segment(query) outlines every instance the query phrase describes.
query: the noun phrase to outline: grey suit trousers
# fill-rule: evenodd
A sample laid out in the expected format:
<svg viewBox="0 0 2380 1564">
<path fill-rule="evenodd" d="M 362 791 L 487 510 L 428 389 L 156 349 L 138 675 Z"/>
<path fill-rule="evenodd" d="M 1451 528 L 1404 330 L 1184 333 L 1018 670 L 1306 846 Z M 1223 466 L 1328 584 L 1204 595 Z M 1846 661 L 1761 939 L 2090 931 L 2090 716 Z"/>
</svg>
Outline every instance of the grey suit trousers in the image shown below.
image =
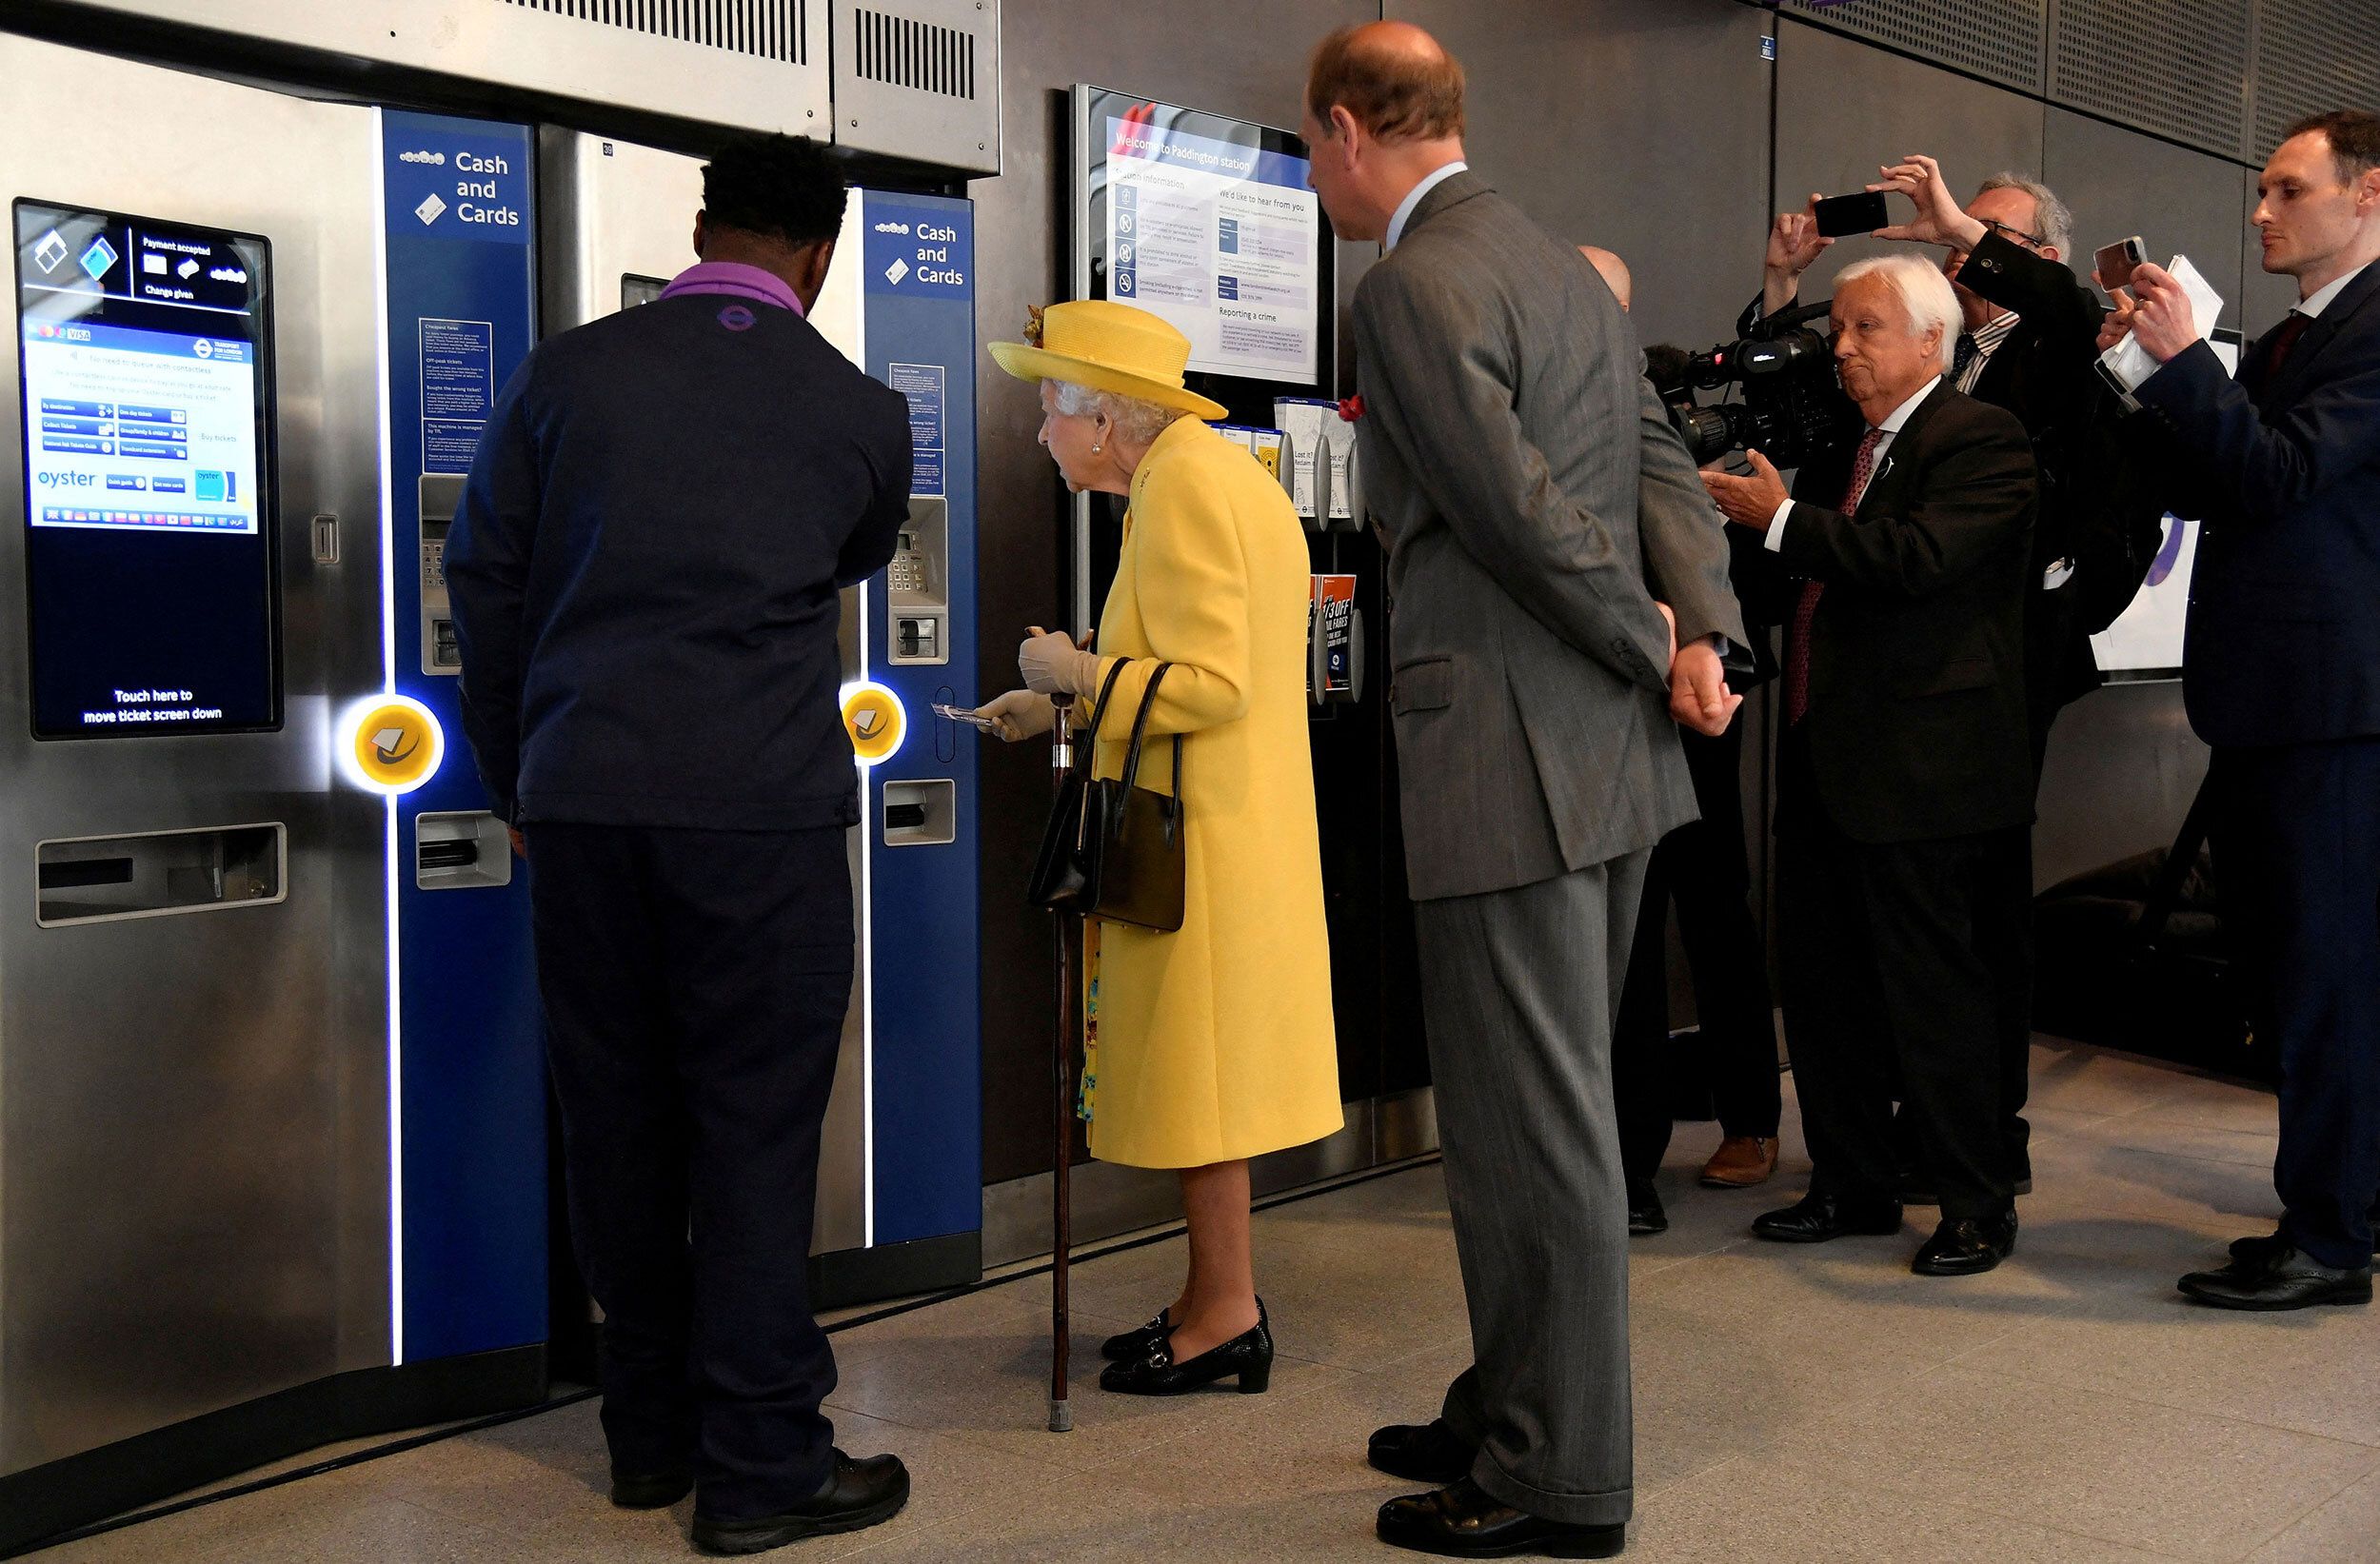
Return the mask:
<svg viewBox="0 0 2380 1564">
<path fill-rule="evenodd" d="M 1473 1333 L 1474 1363 L 1448 1391 L 1442 1415 L 1458 1435 L 1481 1446 L 1472 1477 L 1497 1499 L 1550 1520 L 1585 1525 L 1624 1524 L 1633 1509 L 1633 1463 L 1625 1194 L 1610 1070 L 1612 1030 L 1650 855 L 1647 849 L 1524 887 L 1417 902 L 1422 996 L 1448 1192 Z"/>
</svg>

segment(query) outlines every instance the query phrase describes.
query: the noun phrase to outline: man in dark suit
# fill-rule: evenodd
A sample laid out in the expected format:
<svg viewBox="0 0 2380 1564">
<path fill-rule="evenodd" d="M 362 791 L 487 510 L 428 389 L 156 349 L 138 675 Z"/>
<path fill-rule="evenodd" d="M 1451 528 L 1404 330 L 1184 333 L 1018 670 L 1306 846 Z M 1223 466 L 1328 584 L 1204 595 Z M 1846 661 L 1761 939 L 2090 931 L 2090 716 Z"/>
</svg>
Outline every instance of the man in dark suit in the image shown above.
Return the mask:
<svg viewBox="0 0 2380 1564">
<path fill-rule="evenodd" d="M 2036 480 L 2029 443 L 2013 415 L 1966 397 L 1946 383 L 1958 307 L 1941 272 L 1910 255 L 1865 261 L 1842 273 L 1831 311 L 1840 381 L 1869 426 L 1854 445 L 1804 465 L 1789 497 L 1774 466 L 1753 452 L 1754 476 L 1702 475 L 1737 532 L 1738 578 L 1755 587 L 1748 613 L 1787 624 L 1779 771 L 1780 944 L 1786 1023 L 1814 1173 L 1807 1197 L 1755 1222 L 1757 1237 L 1799 1243 L 1898 1231 L 1903 1214 L 1890 1113 L 1895 1090 L 1914 1115 L 1943 1218 L 1912 1264 L 1920 1275 L 1954 1276 L 1988 1270 L 2013 1250 L 2016 1219 L 2000 1088 L 2000 1010 L 2012 963 L 2023 962 L 2033 785 L 2027 742 L 2022 624 Z"/>
<path fill-rule="evenodd" d="M 2380 115 L 2340 110 L 2293 125 L 2263 171 L 2255 214 L 2266 271 L 2294 276 L 2301 299 L 2287 320 L 2250 347 L 2233 381 L 2205 342 L 2182 286 L 2154 265 L 2134 273 L 2140 304 L 2117 322 L 2160 366 L 2132 394 L 2172 427 L 2173 481 L 2207 497 L 2184 646 L 2185 699 L 2192 726 L 2212 747 L 2213 844 L 2226 924 L 2250 981 L 2251 1024 L 2280 1059 L 2279 1146 L 2273 1178 L 2285 1210 L 2275 1235 L 2237 1241 L 2226 1267 L 2183 1277 L 2180 1290 L 2205 1304 L 2268 1311 L 2370 1301 L 2380 1162 Z"/>
<path fill-rule="evenodd" d="M 832 1351 L 808 1308 L 805 1278 L 821 1134 L 853 978 L 854 926 L 845 841 L 859 792 L 838 703 L 840 591 L 885 566 L 906 516 L 911 460 L 905 400 L 860 372 L 804 319 L 823 283 L 845 204 L 844 185 L 821 147 L 780 136 L 741 140 L 707 166 L 691 266 L 655 301 L 549 338 L 531 354 L 495 403 L 445 556 L 461 644 L 466 730 L 486 786 L 530 855 L 536 953 L 563 1136 L 573 1244 L 604 1317 L 601 1374 L 614 1504 L 664 1508 L 695 1489 L 694 1541 L 708 1552 L 750 1553 L 887 1519 L 905 1502 L 909 1478 L 897 1457 L 845 1458 L 820 1406 L 836 1380 Z"/>
<path fill-rule="evenodd" d="M 1315 50 L 1302 118 L 1315 188 L 1341 237 L 1385 242 L 1355 298 L 1366 502 L 1390 549 L 1392 691 L 1427 1039 L 1476 1355 L 1432 1422 L 1376 1433 L 1369 1456 L 1383 1471 L 1443 1487 L 1384 1505 L 1378 1534 L 1396 1546 L 1453 1556 L 1608 1556 L 1620 1551 L 1633 1500 L 1624 1195 L 1611 1097 L 1610 1027 L 1651 845 L 1694 809 L 1672 718 L 1718 730 L 1742 699 L 1726 690 L 1719 644 L 1743 638 L 1726 574 L 1727 546 L 1613 293 L 1578 251 L 1546 234 L 1463 164 L 1461 69 L 1428 34 L 1406 24 L 1376 23 L 1333 33 Z"/>
</svg>

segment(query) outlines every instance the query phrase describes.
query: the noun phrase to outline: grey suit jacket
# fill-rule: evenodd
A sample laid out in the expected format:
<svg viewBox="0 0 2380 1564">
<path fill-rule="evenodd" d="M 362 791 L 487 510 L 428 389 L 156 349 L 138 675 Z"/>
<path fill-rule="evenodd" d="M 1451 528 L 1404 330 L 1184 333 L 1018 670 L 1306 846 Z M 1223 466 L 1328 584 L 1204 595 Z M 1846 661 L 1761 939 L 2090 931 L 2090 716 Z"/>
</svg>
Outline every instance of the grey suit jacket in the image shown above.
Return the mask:
<svg viewBox="0 0 2380 1564">
<path fill-rule="evenodd" d="M 1696 814 L 1667 700 L 1667 634 L 1653 602 L 1656 591 L 1677 611 L 1681 640 L 1717 633 L 1743 643 L 1722 523 L 1649 384 L 1631 327 L 1593 267 L 1467 170 L 1443 181 L 1421 200 L 1397 247 L 1362 279 L 1353 311 L 1364 411 L 1358 426 L 1367 505 L 1390 548 L 1392 683 L 1410 894 L 1422 901 L 1524 886 L 1647 847 Z"/>
</svg>

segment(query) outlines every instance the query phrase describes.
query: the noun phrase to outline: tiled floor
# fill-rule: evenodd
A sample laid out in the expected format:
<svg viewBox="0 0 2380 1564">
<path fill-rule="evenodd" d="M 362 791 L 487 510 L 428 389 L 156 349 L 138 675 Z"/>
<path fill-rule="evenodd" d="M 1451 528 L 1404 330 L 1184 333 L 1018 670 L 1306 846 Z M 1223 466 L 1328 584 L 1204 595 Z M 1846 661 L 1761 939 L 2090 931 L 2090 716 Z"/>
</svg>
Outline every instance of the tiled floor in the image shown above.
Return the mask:
<svg viewBox="0 0 2380 1564">
<path fill-rule="evenodd" d="M 2269 1096 L 2124 1057 L 2052 1044 L 2035 1051 L 2036 1185 L 2015 1261 L 1985 1278 L 1926 1281 L 1904 1269 L 1920 1232 L 1795 1251 L 1748 1241 L 1749 1217 L 1798 1187 L 1800 1146 L 1770 1189 L 1719 1194 L 1691 1187 L 1716 1128 L 1681 1124 L 1664 1186 L 1675 1227 L 1633 1250 L 1639 1505 L 1629 1557 L 1641 1560 L 2380 1560 L 2380 1311 L 2226 1317 L 2184 1306 L 2171 1284 L 2235 1236 L 2270 1226 L 2273 1107 Z M 1405 1487 L 1363 1466 L 1364 1435 L 1381 1421 L 1424 1417 L 1468 1352 L 1462 1301 L 1438 1174 L 1425 1166 L 1269 1211 L 1258 1219 L 1259 1273 L 1285 1356 L 1264 1398 L 1216 1394 L 1162 1403 L 1077 1393 L 1073 1435 L 1041 1431 L 1046 1279 L 1022 1281 L 840 1334 L 839 1440 L 856 1453 L 893 1449 L 911 1465 L 915 1500 L 893 1524 L 779 1556 L 982 1561 L 1388 1559 L 1369 1533 L 1376 1505 Z M 602 1501 L 605 1461 L 592 1405 L 582 1405 L 90 1539 L 44 1555 L 50 1564 L 133 1560 L 598 1561 L 684 1558 L 685 1512 L 625 1515 Z M 1076 1272 L 1077 1368 L 1095 1366 L 1097 1336 L 1144 1317 L 1171 1295 L 1182 1253 L 1175 1240 L 1083 1263 Z"/>
</svg>

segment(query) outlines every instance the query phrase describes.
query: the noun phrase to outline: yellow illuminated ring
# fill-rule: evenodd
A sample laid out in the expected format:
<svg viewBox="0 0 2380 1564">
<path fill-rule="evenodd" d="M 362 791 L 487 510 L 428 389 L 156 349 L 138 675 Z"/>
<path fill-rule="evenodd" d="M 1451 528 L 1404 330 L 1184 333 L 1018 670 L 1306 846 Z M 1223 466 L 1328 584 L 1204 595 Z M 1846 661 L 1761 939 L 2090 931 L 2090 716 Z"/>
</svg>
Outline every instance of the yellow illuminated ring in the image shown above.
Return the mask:
<svg viewBox="0 0 2380 1564">
<path fill-rule="evenodd" d="M 906 734 L 906 713 L 896 692 L 875 681 L 859 681 L 843 686 L 840 703 L 843 723 L 858 763 L 866 767 L 889 759 L 900 750 Z"/>
<path fill-rule="evenodd" d="M 363 700 L 351 706 L 337 726 L 333 749 L 342 773 L 354 784 L 368 791 L 399 796 L 418 789 L 435 774 L 443 761 L 445 742 L 443 730 L 435 715 L 417 699 L 389 692 Z"/>
</svg>

